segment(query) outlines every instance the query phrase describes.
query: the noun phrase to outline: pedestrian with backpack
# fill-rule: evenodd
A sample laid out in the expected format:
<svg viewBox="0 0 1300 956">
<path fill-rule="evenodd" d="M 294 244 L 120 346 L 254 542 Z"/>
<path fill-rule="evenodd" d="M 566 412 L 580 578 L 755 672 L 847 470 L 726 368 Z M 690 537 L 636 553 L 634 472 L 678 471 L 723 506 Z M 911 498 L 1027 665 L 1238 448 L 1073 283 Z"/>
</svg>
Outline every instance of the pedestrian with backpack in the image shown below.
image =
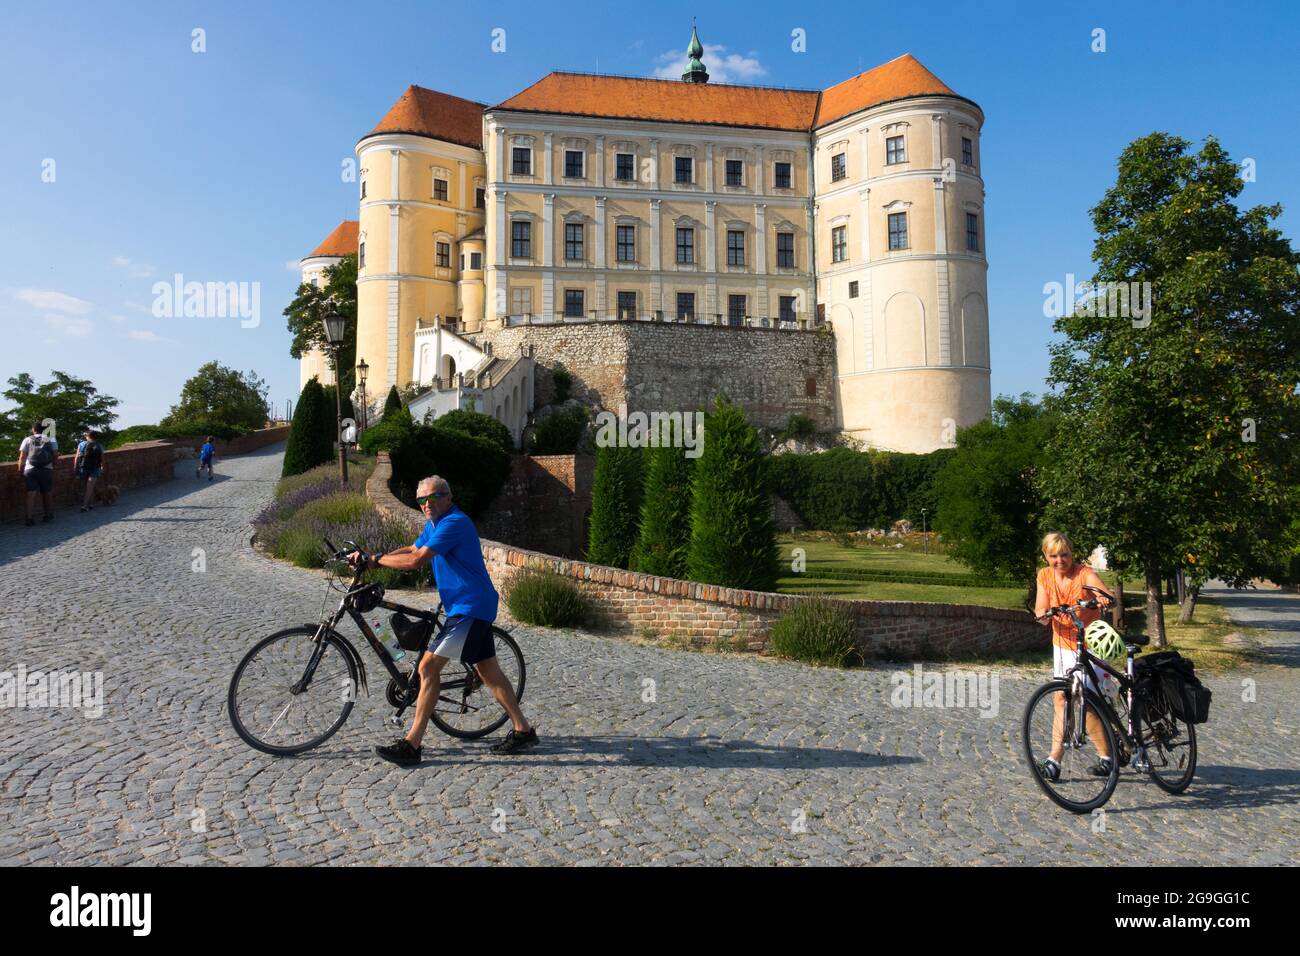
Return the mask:
<svg viewBox="0 0 1300 956">
<path fill-rule="evenodd" d="M 79 443 L 74 461 L 74 473 L 85 480 L 85 489 L 81 513 L 93 509 L 93 497 L 95 485 L 102 475 L 102 469 L 104 448 L 99 441 L 99 432 L 93 429 L 87 429 L 84 434 L 84 440 Z"/>
<path fill-rule="evenodd" d="M 58 446 L 53 436 L 44 436 L 45 424 L 39 421 L 32 424 L 31 433 L 20 442 L 18 466 L 24 477 L 26 492 L 26 526 L 34 526 L 33 510 L 37 491 L 41 493 L 43 508 L 43 522 L 49 522 L 53 519 L 52 499 L 51 495 L 55 463 L 58 457 Z"/>
<path fill-rule="evenodd" d="M 215 451 L 214 440 L 213 436 L 208 435 L 200 449 L 199 456 L 199 465 L 196 469 L 196 478 L 200 477 L 203 469 L 206 468 L 208 473 L 208 480 L 211 481 L 213 474 L 213 463 Z"/>
</svg>

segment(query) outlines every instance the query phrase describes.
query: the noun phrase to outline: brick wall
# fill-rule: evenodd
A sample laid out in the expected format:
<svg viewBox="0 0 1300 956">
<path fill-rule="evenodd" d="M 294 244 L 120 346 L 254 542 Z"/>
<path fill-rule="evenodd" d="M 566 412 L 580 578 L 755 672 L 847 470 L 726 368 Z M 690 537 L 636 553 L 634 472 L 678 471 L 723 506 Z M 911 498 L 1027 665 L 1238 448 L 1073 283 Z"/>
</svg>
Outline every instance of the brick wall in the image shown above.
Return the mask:
<svg viewBox="0 0 1300 956">
<path fill-rule="evenodd" d="M 770 624 L 807 597 L 726 588 L 637 573 L 577 561 L 484 539 L 481 544 L 488 571 L 499 588 L 512 573 L 523 567 L 552 572 L 572 579 L 593 603 L 592 627 L 616 634 L 684 638 L 699 646 L 727 640 L 733 647 L 763 650 Z M 1022 612 L 970 606 L 903 602 L 847 601 L 855 618 L 858 641 L 867 657 L 910 658 L 926 654 L 995 653 L 1047 646 L 1045 631 Z M 422 515 L 400 503 L 387 488 L 392 468 L 382 451 L 366 490 L 379 509 L 407 523 L 414 535 L 425 521 Z"/>
<path fill-rule="evenodd" d="M 174 452 L 171 442 L 155 441 L 129 444 L 104 453 L 102 482 L 125 490 L 172 479 L 174 475 Z M 0 522 L 14 521 L 24 517 L 26 489 L 16 461 L 0 463 Z M 52 493 L 55 511 L 71 507 L 79 507 L 84 493 L 84 485 L 73 473 L 75 445 L 71 453 L 62 454 L 55 464 Z M 38 494 L 33 514 L 39 516 L 43 510 Z"/>
<path fill-rule="evenodd" d="M 585 552 L 595 458 L 583 455 L 513 456 L 510 477 L 477 525 L 482 536 L 520 547 L 541 550 L 564 557 L 580 558 Z"/>
</svg>

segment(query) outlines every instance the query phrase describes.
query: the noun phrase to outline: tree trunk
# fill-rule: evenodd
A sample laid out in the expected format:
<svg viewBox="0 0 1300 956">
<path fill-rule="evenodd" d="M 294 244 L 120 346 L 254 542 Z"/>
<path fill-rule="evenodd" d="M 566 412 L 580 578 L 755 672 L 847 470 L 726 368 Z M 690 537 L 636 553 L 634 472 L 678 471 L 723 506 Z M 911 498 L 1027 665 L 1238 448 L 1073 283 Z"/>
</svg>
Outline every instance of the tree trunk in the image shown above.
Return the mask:
<svg viewBox="0 0 1300 956">
<path fill-rule="evenodd" d="M 1164 583 L 1159 566 L 1148 564 L 1146 572 L 1146 615 L 1147 631 L 1155 648 L 1164 650 L 1167 646 L 1163 616 L 1162 593 Z"/>
<path fill-rule="evenodd" d="M 1199 593 L 1199 587 L 1195 586 L 1188 586 L 1185 590 L 1184 595 L 1184 599 L 1181 604 L 1178 619 L 1178 624 L 1188 624 L 1192 622 L 1195 606 Z"/>
<path fill-rule="evenodd" d="M 1112 609 L 1112 625 L 1122 633 L 1124 628 L 1124 596 L 1123 577 L 1122 572 L 1117 573 L 1115 595 L 1116 601 Z"/>
</svg>

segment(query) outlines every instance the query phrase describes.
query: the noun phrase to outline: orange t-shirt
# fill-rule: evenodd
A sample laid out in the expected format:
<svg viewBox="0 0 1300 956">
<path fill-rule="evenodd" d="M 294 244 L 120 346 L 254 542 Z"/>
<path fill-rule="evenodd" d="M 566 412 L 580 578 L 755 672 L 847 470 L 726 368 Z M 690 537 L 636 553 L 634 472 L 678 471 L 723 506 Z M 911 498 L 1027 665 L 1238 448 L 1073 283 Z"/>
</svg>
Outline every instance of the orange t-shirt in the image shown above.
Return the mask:
<svg viewBox="0 0 1300 956">
<path fill-rule="evenodd" d="M 1064 583 L 1058 583 L 1056 574 L 1051 567 L 1042 567 L 1037 573 L 1037 584 L 1040 594 L 1045 595 L 1047 606 L 1072 605 L 1082 599 L 1095 596 L 1083 590 L 1086 572 L 1092 570 L 1085 564 L 1076 561 L 1069 576 Z M 1056 615 L 1051 620 L 1054 646 L 1074 651 L 1076 645 L 1075 629 L 1072 621 L 1064 615 Z M 1075 613 L 1086 625 L 1103 617 L 1100 609 L 1076 609 Z"/>
</svg>

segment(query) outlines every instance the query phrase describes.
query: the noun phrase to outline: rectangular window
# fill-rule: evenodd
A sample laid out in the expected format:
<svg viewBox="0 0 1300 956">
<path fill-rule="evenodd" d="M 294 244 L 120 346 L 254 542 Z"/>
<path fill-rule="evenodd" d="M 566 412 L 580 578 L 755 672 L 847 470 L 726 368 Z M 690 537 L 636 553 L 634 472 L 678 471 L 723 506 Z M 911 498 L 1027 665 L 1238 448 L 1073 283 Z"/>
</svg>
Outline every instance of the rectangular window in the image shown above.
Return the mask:
<svg viewBox="0 0 1300 956">
<path fill-rule="evenodd" d="M 584 258 L 584 226 L 580 223 L 565 223 L 565 260 L 579 261 Z"/>
<path fill-rule="evenodd" d="M 726 162 L 726 185 L 731 186 L 743 186 L 743 161 L 727 159 Z"/>
<path fill-rule="evenodd" d="M 616 153 L 616 160 L 615 179 L 621 181 L 630 181 L 634 179 L 634 154 L 630 153 Z"/>
<path fill-rule="evenodd" d="M 689 184 L 693 182 L 693 158 L 688 156 L 682 157 L 683 156 L 675 157 L 675 182 L 681 184 Z"/>
<path fill-rule="evenodd" d="M 618 311 L 618 318 L 621 320 L 632 320 L 636 319 L 637 300 L 637 293 L 634 291 L 620 291 L 617 293 Z"/>
<path fill-rule="evenodd" d="M 842 262 L 847 260 L 847 226 L 838 226 L 832 228 L 832 262 Z"/>
<path fill-rule="evenodd" d="M 531 175 L 531 149 L 524 147 L 514 147 L 512 151 L 512 173 L 516 175 Z"/>
<path fill-rule="evenodd" d="M 900 135 L 886 138 L 886 144 L 887 150 L 886 163 L 890 165 L 907 162 L 904 137 Z"/>
<path fill-rule="evenodd" d="M 365 244 L 363 240 L 359 244 L 358 263 L 358 267 L 364 269 L 365 265 Z"/>
<path fill-rule="evenodd" d="M 792 179 L 791 176 L 792 164 L 787 162 L 778 162 L 774 164 L 774 186 L 777 188 L 791 188 Z"/>
<path fill-rule="evenodd" d="M 733 294 L 728 296 L 728 323 L 734 326 L 745 324 L 746 310 L 746 296 L 742 294 L 738 295 Z"/>
<path fill-rule="evenodd" d="M 848 298 L 857 298 L 859 295 L 859 282 L 855 280 L 856 281 L 850 281 L 848 287 Z"/>
<path fill-rule="evenodd" d="M 511 314 L 518 315 L 526 315 L 532 313 L 532 289 L 528 287 L 511 287 Z"/>
<path fill-rule="evenodd" d="M 846 157 L 844 153 L 834 154 L 831 161 L 832 171 L 832 182 L 845 179 L 847 174 L 846 167 Z"/>
<path fill-rule="evenodd" d="M 435 178 L 433 182 L 434 187 L 433 194 L 434 199 L 440 201 L 446 201 L 448 198 L 448 181 L 444 179 Z"/>
<path fill-rule="evenodd" d="M 976 252 L 980 251 L 978 222 L 978 214 L 966 213 L 966 225 L 967 247 L 968 251 Z"/>
<path fill-rule="evenodd" d="M 794 233 L 777 233 L 777 267 L 782 268 L 795 268 Z"/>
<path fill-rule="evenodd" d="M 784 322 L 792 322 L 796 321 L 795 305 L 795 296 L 779 296 L 779 321 Z"/>
<path fill-rule="evenodd" d="M 481 188 L 477 188 L 475 191 L 475 207 L 481 209 L 485 208 L 485 189 Z"/>
<path fill-rule="evenodd" d="M 361 183 L 361 198 L 365 199 L 367 194 L 366 191 L 366 181 L 363 179 Z"/>
<path fill-rule="evenodd" d="M 635 233 L 635 226 L 627 225 L 618 225 L 616 233 L 616 257 L 619 262 L 636 262 Z"/>
<path fill-rule="evenodd" d="M 695 293 L 691 292 L 678 292 L 676 297 L 677 301 L 677 317 L 679 321 L 693 321 L 695 318 Z"/>
<path fill-rule="evenodd" d="M 578 289 L 565 289 L 564 296 L 565 310 L 564 314 L 566 318 L 583 318 L 585 315 L 584 296 L 584 290 Z"/>
<path fill-rule="evenodd" d="M 583 151 L 577 150 L 566 150 L 565 155 L 565 176 L 569 178 L 583 178 L 584 172 L 584 155 Z"/>
<path fill-rule="evenodd" d="M 531 258 L 531 221 L 511 221 L 512 233 L 511 256 L 515 258 Z"/>
<path fill-rule="evenodd" d="M 684 264 L 691 264 L 695 263 L 694 252 L 694 229 L 689 227 L 679 227 L 676 231 L 676 262 Z"/>
<path fill-rule="evenodd" d="M 470 255 L 470 270 L 482 270 L 482 253 L 476 252 L 472 252 Z"/>
<path fill-rule="evenodd" d="M 974 166 L 973 159 L 973 143 L 971 139 L 967 137 L 962 137 L 962 163 L 969 166 Z"/>
<path fill-rule="evenodd" d="M 450 243 L 438 242 L 436 245 L 436 263 L 438 267 L 446 268 L 450 268 Z"/>
<path fill-rule="evenodd" d="M 727 264 L 744 266 L 745 262 L 745 235 L 743 231 L 735 230 L 727 230 Z"/>
<path fill-rule="evenodd" d="M 895 213 L 888 216 L 888 224 L 889 250 L 908 249 L 907 213 Z"/>
</svg>

